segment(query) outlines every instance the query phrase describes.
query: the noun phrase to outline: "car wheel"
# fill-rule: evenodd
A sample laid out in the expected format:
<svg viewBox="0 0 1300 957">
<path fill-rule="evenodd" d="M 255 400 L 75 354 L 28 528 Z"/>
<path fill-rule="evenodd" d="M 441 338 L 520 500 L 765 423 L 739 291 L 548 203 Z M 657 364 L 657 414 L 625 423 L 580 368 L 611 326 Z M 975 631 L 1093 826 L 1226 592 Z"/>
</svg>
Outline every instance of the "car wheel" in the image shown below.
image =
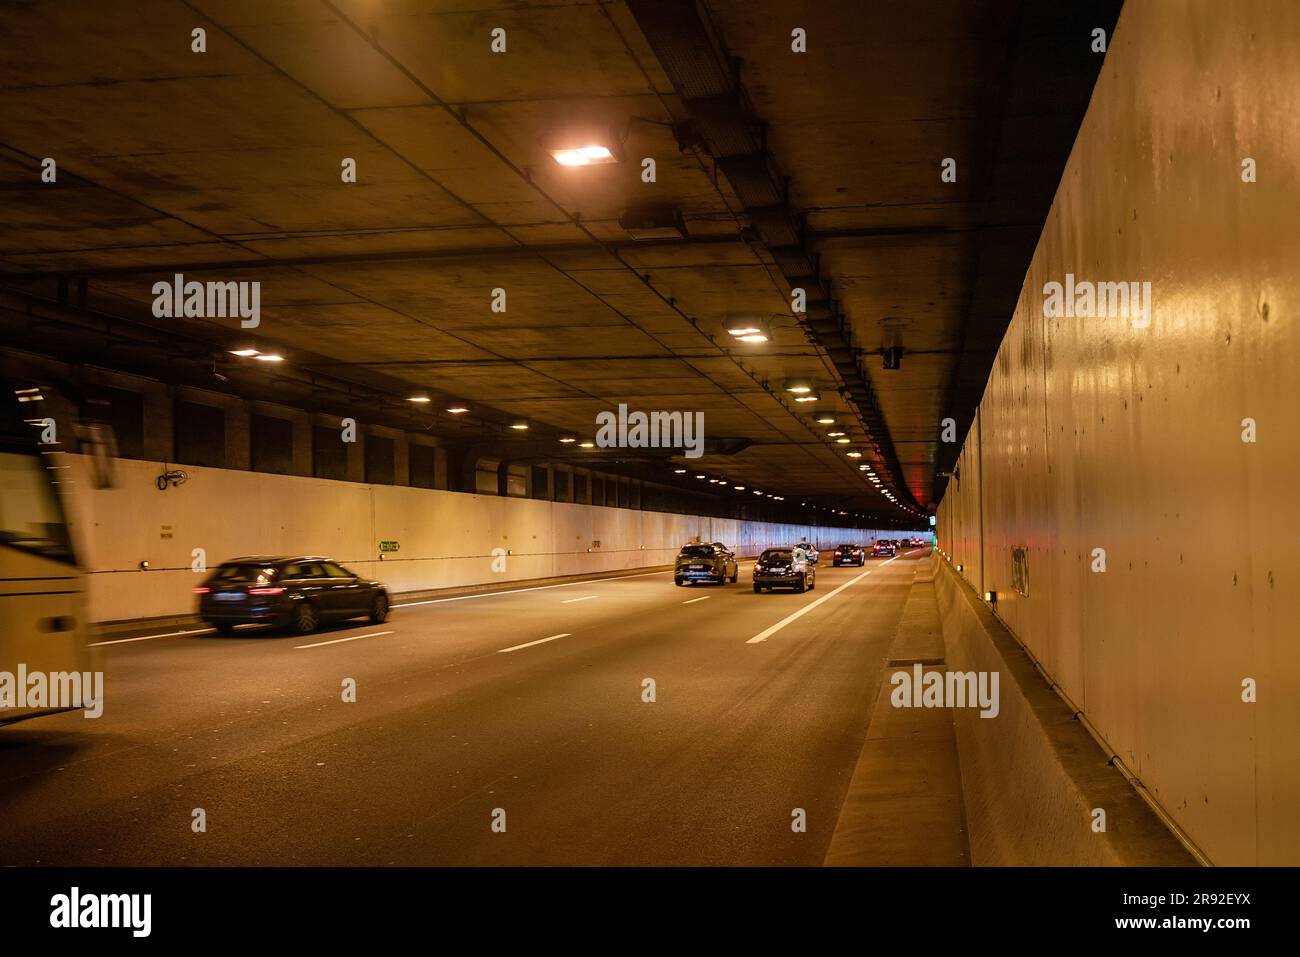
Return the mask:
<svg viewBox="0 0 1300 957">
<path fill-rule="evenodd" d="M 807 579 L 805 575 L 801 575 L 798 583 L 795 589 L 797 593 L 804 593 L 807 589 Z"/>
<path fill-rule="evenodd" d="M 729 581 L 734 584 L 738 582 L 738 568 L 732 575 Z"/>
<path fill-rule="evenodd" d="M 682 587 L 684 584 L 683 579 L 677 576 L 674 580 L 675 586 Z"/>
<path fill-rule="evenodd" d="M 234 625 L 226 623 L 221 623 L 214 626 L 217 633 L 222 636 L 231 636 L 234 632 Z"/>
<path fill-rule="evenodd" d="M 297 604 L 291 617 L 291 629 L 298 634 L 308 634 L 316 630 L 318 623 L 318 618 L 316 610 L 310 602 L 302 601 Z"/>
<path fill-rule="evenodd" d="M 389 604 L 387 596 L 382 593 L 375 595 L 372 604 L 370 614 L 370 621 L 375 624 L 383 623 L 387 619 L 389 611 Z"/>
<path fill-rule="evenodd" d="M 753 588 L 754 593 L 761 593 L 763 589 L 760 585 L 754 583 Z"/>
</svg>

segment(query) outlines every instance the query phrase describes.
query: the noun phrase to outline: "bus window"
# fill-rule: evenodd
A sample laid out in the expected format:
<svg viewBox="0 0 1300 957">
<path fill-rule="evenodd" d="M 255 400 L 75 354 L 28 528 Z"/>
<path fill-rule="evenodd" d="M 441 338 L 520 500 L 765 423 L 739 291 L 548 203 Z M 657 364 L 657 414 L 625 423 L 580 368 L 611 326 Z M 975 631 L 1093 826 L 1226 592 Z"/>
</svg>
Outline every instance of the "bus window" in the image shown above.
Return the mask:
<svg viewBox="0 0 1300 957">
<path fill-rule="evenodd" d="M 66 523 L 60 504 L 50 485 L 41 456 L 0 449 L 0 544 L 32 552 L 63 562 L 73 562 Z"/>
</svg>

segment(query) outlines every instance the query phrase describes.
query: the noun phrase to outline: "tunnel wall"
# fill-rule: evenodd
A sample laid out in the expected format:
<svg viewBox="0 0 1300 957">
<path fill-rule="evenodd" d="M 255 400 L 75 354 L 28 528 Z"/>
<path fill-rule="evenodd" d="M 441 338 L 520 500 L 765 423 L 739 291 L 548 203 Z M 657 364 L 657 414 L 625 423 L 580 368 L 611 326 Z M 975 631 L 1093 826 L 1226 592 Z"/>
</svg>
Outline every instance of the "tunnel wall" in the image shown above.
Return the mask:
<svg viewBox="0 0 1300 957">
<path fill-rule="evenodd" d="M 202 577 L 191 570 L 193 548 L 202 548 L 209 567 L 235 556 L 265 554 L 321 554 L 331 556 L 357 572 L 381 580 L 395 593 L 634 569 L 670 563 L 680 546 L 698 534 L 703 541 L 722 541 L 742 555 L 753 555 L 768 545 L 790 545 L 806 534 L 815 545 L 901 536 L 902 532 L 763 523 L 669 513 L 187 466 L 188 482 L 160 493 L 156 487 L 157 463 L 115 459 L 117 488 L 94 490 L 86 458 L 69 454 L 72 480 L 69 507 L 81 563 L 89 570 L 90 618 L 99 622 L 192 614 L 192 589 Z M 400 550 L 379 559 L 379 541 L 398 541 Z M 492 553 L 497 548 L 508 550 L 502 570 Z M 140 561 L 149 561 L 149 571 L 138 570 Z"/>
<path fill-rule="evenodd" d="M 996 612 L 1176 825 L 1213 864 L 1300 864 L 1300 641 L 1300 519 L 1295 474 L 1300 455 L 1300 236 L 1295 214 L 1300 207 L 1300 3 L 1198 1 L 1126 4 L 980 407 L 938 515 L 939 545 L 973 588 L 997 592 Z M 1069 273 L 1078 280 L 1151 282 L 1150 324 L 1138 316 L 1048 318 L 1044 285 Z M 1015 589 L 1014 549 L 1024 549 L 1028 586 Z M 1243 680 L 1258 682 L 1258 703 L 1243 702 Z M 1242 181 L 1245 159 L 1255 160 L 1257 182 Z M 1246 418 L 1255 422 L 1255 442 L 1246 441 Z"/>
</svg>

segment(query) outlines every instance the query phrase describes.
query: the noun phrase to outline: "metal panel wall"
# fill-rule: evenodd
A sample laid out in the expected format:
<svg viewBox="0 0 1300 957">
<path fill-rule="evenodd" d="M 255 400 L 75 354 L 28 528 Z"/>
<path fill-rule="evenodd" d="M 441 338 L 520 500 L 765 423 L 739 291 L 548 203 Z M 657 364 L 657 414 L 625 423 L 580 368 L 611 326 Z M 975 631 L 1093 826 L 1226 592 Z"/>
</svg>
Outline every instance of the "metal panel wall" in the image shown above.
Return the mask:
<svg viewBox="0 0 1300 957">
<path fill-rule="evenodd" d="M 962 449 L 962 485 L 949 488 L 938 517 L 942 545 L 973 585 L 998 591 L 997 611 L 1181 829 L 1216 864 L 1298 864 L 1300 855 L 1300 520 L 1295 476 L 1300 465 L 1300 111 L 1300 5 L 1286 0 L 1165 0 L 1126 5 L 982 402 L 979 423 Z M 1081 282 L 1151 282 L 1150 322 L 1134 312 L 1062 318 L 1045 316 L 1045 283 L 1065 281 L 1068 273 Z M 1023 597 L 1011 585 L 1014 548 L 1027 549 L 1030 587 Z M 983 565 L 969 558 L 983 520 Z M 1242 701 L 1246 678 L 1258 683 L 1258 702 Z M 1256 441 L 1242 440 L 1247 419 L 1255 422 Z"/>
</svg>

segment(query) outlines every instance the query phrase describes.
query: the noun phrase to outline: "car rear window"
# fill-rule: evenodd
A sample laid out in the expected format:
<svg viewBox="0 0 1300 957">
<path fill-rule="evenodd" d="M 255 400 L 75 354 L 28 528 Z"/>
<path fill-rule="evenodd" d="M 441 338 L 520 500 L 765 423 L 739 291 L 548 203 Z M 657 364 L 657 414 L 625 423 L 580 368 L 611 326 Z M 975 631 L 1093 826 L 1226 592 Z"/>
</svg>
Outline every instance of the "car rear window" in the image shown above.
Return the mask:
<svg viewBox="0 0 1300 957">
<path fill-rule="evenodd" d="M 714 555 L 714 550 L 712 546 L 698 545 L 684 546 L 679 554 L 683 557 L 692 558 L 712 558 Z"/>
<path fill-rule="evenodd" d="M 245 584 L 244 583 L 262 584 L 268 582 L 274 578 L 277 570 L 274 566 L 266 566 L 247 564 L 227 564 L 221 566 L 214 575 L 212 580 L 216 582 Z"/>
<path fill-rule="evenodd" d="M 844 544 L 837 546 L 838 550 L 855 550 L 858 546 L 851 544 Z"/>
<path fill-rule="evenodd" d="M 772 563 L 789 563 L 793 558 L 792 550 L 768 550 L 763 553 L 760 559 L 761 562 Z"/>
</svg>

